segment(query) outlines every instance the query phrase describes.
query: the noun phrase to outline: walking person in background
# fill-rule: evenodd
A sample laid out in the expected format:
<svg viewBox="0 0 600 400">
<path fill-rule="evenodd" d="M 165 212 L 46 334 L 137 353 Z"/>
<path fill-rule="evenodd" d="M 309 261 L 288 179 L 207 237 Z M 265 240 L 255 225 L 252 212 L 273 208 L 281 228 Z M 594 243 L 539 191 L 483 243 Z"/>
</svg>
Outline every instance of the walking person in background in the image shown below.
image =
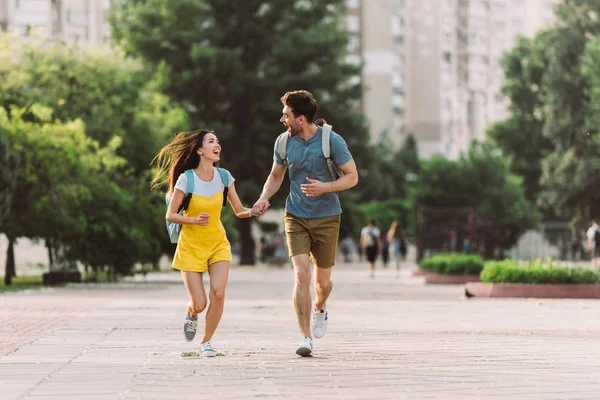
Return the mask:
<svg viewBox="0 0 600 400">
<path fill-rule="evenodd" d="M 387 269 L 389 261 L 390 256 L 389 251 L 389 243 L 390 243 L 387 238 L 387 234 L 385 232 L 381 232 L 380 234 L 381 252 L 382 264 L 384 269 Z"/>
<path fill-rule="evenodd" d="M 387 233 L 387 236 L 395 263 L 396 267 L 396 276 L 397 280 L 400 276 L 401 261 L 404 261 L 406 258 L 407 248 L 407 244 L 405 236 L 401 226 L 397 221 L 393 221 Z"/>
<path fill-rule="evenodd" d="M 370 219 L 367 226 L 362 229 L 361 234 L 361 244 L 364 253 L 369 264 L 370 277 L 374 279 L 375 273 L 375 264 L 379 251 L 381 248 L 380 230 L 375 225 L 375 221 L 372 219 Z"/>
<path fill-rule="evenodd" d="M 286 93 L 281 99 L 283 106 L 281 121 L 287 128 L 287 132 L 279 136 L 275 144 L 272 169 L 265 183 L 262 194 L 253 209 L 259 216 L 270 207 L 269 199 L 280 189 L 287 167 L 290 180 L 290 193 L 286 200 L 285 213 L 285 228 L 289 251 L 295 274 L 293 301 L 301 334 L 303 338 L 295 353 L 303 357 L 311 356 L 313 349 L 312 336 L 319 338 L 325 334 L 329 322 L 326 302 L 332 290 L 331 272 L 335 263 L 342 211 L 338 193 L 354 186 L 359 182 L 356 165 L 343 138 L 338 134 L 330 130 L 331 126 L 320 127 L 313 122 L 318 104 L 310 92 L 300 90 Z M 310 290 L 311 276 L 311 258 L 314 264 L 316 300 L 312 303 Z M 331 161 L 344 174 L 336 180 L 330 175 Z M 324 147 L 329 144 L 330 160 L 324 156 Z M 325 134 L 329 133 L 329 141 L 323 140 Z"/>
<path fill-rule="evenodd" d="M 593 268 L 600 268 L 600 230 L 596 220 L 593 220 L 591 226 L 587 232 L 587 246 L 590 253 L 591 260 Z"/>
<path fill-rule="evenodd" d="M 190 298 L 183 327 L 184 338 L 188 341 L 192 341 L 196 335 L 198 316 L 207 306 L 207 298 L 203 282 L 203 274 L 208 272 L 210 281 L 209 305 L 205 318 L 204 334 L 200 347 L 201 354 L 206 357 L 214 357 L 218 353 L 212 348 L 211 340 L 223 314 L 225 290 L 228 281 L 229 265 L 232 258 L 230 243 L 220 218 L 221 210 L 227 197 L 238 219 L 253 217 L 251 209 L 243 207 L 235 190 L 234 179 L 228 171 L 217 168 L 221 153 L 221 146 L 213 131 L 205 130 L 179 133 L 174 140 L 160 151 L 156 158 L 158 170 L 152 182 L 153 188 L 164 183 L 163 176 L 167 173 L 168 193 L 170 200 L 165 220 L 182 226 L 181 227 L 172 267 L 181 271 L 182 277 Z M 182 215 L 177 212 L 184 201 L 189 203 Z M 188 185 L 188 177 L 194 180 L 193 186 Z M 193 187 L 193 193 L 188 193 L 188 187 Z"/>
</svg>

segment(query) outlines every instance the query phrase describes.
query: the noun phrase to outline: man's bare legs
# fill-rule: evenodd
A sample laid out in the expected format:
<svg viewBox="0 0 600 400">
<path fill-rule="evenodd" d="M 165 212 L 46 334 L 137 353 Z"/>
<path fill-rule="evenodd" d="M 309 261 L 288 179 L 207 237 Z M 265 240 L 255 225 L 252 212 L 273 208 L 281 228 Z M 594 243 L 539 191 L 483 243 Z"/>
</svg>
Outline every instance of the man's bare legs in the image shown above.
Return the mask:
<svg viewBox="0 0 600 400">
<path fill-rule="evenodd" d="M 311 308 L 312 302 L 310 290 L 311 277 L 310 262 L 308 254 L 302 254 L 291 257 L 295 275 L 295 284 L 293 294 L 293 302 L 295 309 L 301 334 L 304 337 L 312 338 L 311 334 L 310 323 Z"/>
<path fill-rule="evenodd" d="M 314 304 L 314 310 L 321 310 L 325 309 L 326 302 L 332 290 L 333 284 L 331 280 L 331 273 L 333 268 L 320 268 L 317 266 L 315 266 L 315 288 L 316 298 Z"/>
</svg>

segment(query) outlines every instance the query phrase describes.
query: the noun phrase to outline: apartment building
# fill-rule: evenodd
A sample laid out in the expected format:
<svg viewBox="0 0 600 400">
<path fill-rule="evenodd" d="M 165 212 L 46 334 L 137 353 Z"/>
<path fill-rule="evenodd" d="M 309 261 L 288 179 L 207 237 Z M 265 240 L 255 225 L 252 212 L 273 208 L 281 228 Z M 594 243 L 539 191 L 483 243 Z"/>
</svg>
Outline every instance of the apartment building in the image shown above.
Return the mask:
<svg viewBox="0 0 600 400">
<path fill-rule="evenodd" d="M 114 0 L 0 0 L 0 30 L 5 31 L 10 31 L 25 35 L 29 34 L 32 30 L 38 31 L 42 34 L 67 43 L 79 43 L 93 45 L 100 45 L 110 40 L 110 27 L 108 23 L 108 12 Z"/>
<path fill-rule="evenodd" d="M 503 55 L 515 45 L 517 35 L 532 36 L 539 29 L 550 24 L 553 19 L 553 7 L 559 0 L 345 0 L 349 10 L 348 27 L 352 36 L 351 42 L 352 60 L 361 59 L 365 64 L 362 78 L 366 89 L 361 108 L 370 122 L 372 138 L 377 141 L 385 132 L 397 145 L 401 143 L 409 132 L 417 138 L 421 156 L 427 158 L 436 153 L 455 158 L 468 149 L 472 140 L 483 140 L 490 123 L 507 118 L 508 99 L 500 92 L 505 80 L 501 62 Z"/>
<path fill-rule="evenodd" d="M 345 0 L 348 13 L 346 20 L 350 38 L 348 60 L 352 62 L 364 62 L 364 68 L 361 78 L 366 88 L 360 109 L 367 115 L 369 121 L 371 133 L 375 139 L 386 135 L 398 144 L 398 137 L 396 133 L 401 127 L 403 100 L 401 94 L 401 86 L 398 81 L 398 67 L 399 59 L 395 47 L 397 24 L 393 17 L 396 15 L 398 0 Z"/>
</svg>

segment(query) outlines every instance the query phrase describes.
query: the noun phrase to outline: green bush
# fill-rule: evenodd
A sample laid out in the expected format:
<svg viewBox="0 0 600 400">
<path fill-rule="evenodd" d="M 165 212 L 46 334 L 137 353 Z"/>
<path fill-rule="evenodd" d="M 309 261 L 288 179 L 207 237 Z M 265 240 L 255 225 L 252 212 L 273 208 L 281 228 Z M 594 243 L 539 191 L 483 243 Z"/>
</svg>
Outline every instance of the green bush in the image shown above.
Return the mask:
<svg viewBox="0 0 600 400">
<path fill-rule="evenodd" d="M 445 275 L 479 275 L 484 266 L 484 261 L 479 255 L 470 255 L 454 253 L 441 253 L 423 259 L 420 264 L 421 269 Z"/>
<path fill-rule="evenodd" d="M 493 261 L 487 262 L 480 276 L 483 282 L 492 283 L 513 283 L 536 284 L 592 284 L 600 282 L 600 273 L 595 271 L 583 268 L 571 268 L 566 266 L 556 265 L 551 262 L 532 261 L 523 263 L 511 259 L 502 261 Z"/>
</svg>

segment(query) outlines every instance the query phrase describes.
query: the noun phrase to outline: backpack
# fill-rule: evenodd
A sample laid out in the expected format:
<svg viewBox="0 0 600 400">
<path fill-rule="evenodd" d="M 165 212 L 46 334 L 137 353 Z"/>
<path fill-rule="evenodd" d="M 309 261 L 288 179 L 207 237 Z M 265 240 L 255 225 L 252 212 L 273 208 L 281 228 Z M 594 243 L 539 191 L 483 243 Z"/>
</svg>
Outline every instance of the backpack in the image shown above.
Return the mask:
<svg viewBox="0 0 600 400">
<path fill-rule="evenodd" d="M 194 190 L 194 179 L 195 181 L 193 170 L 190 169 L 185 171 L 187 179 L 187 187 L 185 196 L 177 211 L 178 214 L 183 215 L 183 212 L 187 210 Z M 177 243 L 181 229 L 181 225 L 172 222 L 166 221 L 167 230 L 171 243 Z M 226 207 L 227 201 L 227 196 L 229 181 L 227 171 L 221 168 L 217 168 L 224 186 L 223 193 L 223 207 Z M 168 192 L 166 195 L 166 203 L 168 208 L 171 198 Z"/>
<path fill-rule="evenodd" d="M 600 248 L 600 228 L 596 228 L 595 232 L 594 233 L 594 238 L 595 246 L 596 248 Z"/>
<path fill-rule="evenodd" d="M 332 180 L 336 180 L 345 175 L 333 161 L 330 154 L 330 139 L 332 126 L 326 123 L 326 121 L 321 118 L 314 122 L 318 125 L 322 121 L 322 151 L 326 161 L 329 174 Z M 279 136 L 276 140 L 276 151 L 282 160 L 283 164 L 287 166 L 287 143 L 289 136 L 287 131 L 279 135 Z"/>
<path fill-rule="evenodd" d="M 371 247 L 376 245 L 376 240 L 377 236 L 374 232 L 374 229 L 372 228 L 368 228 L 368 229 L 365 236 L 365 246 L 370 247 Z"/>
</svg>

